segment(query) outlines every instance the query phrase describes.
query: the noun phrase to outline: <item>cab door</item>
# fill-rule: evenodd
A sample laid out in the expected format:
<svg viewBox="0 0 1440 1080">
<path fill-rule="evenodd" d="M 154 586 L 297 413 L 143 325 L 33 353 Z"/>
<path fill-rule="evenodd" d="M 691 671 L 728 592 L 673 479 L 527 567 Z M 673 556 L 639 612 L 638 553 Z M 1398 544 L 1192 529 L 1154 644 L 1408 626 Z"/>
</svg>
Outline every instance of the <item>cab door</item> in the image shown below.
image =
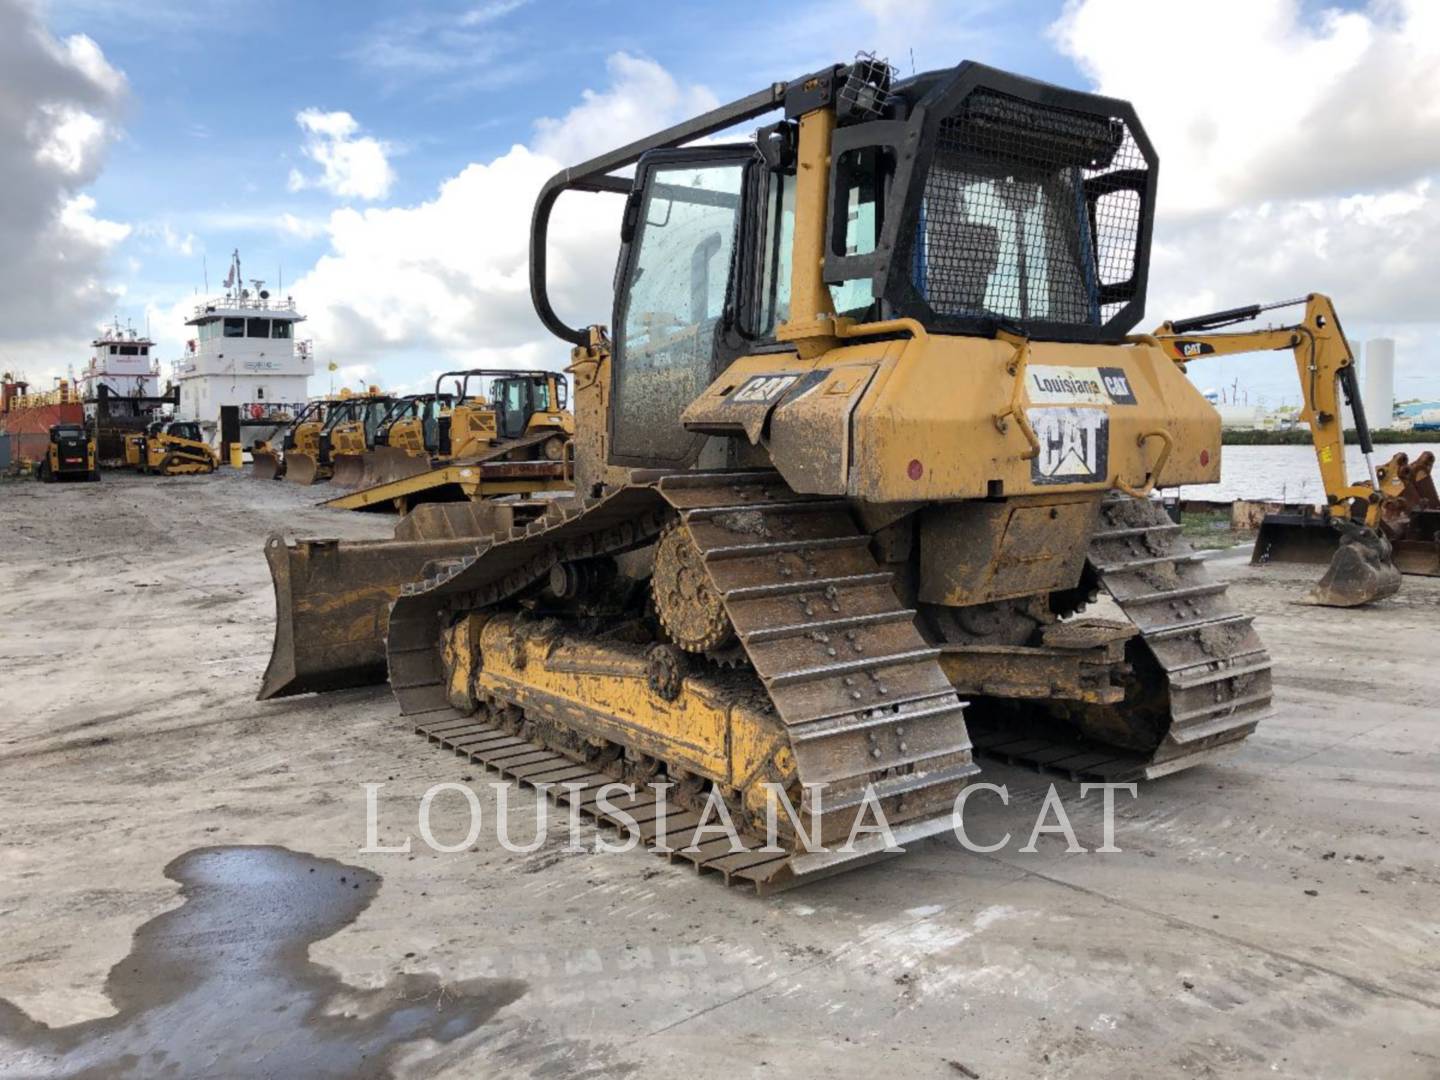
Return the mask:
<svg viewBox="0 0 1440 1080">
<path fill-rule="evenodd" d="M 730 276 L 739 230 L 746 171 L 757 160 L 753 146 L 729 146 L 651 152 L 639 162 L 635 187 L 626 206 L 614 317 L 612 405 L 609 418 L 609 462 L 621 466 L 685 468 L 697 459 L 704 437 L 683 429 L 680 414 L 717 376 L 716 341 L 730 295 Z"/>
</svg>

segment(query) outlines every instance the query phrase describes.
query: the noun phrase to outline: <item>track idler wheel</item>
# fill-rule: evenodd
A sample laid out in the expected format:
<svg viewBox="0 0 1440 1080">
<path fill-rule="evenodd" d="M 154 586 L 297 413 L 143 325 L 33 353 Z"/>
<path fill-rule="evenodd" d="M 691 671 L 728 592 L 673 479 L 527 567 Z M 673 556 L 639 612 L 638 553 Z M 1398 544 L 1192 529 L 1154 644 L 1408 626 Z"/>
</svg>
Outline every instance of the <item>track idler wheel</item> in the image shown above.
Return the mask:
<svg viewBox="0 0 1440 1080">
<path fill-rule="evenodd" d="M 686 652 L 702 653 L 721 648 L 733 638 L 734 630 L 718 593 L 714 588 L 704 561 L 687 528 L 680 522 L 667 527 L 657 544 L 651 587 L 655 608 L 662 625 L 672 641 Z"/>
</svg>

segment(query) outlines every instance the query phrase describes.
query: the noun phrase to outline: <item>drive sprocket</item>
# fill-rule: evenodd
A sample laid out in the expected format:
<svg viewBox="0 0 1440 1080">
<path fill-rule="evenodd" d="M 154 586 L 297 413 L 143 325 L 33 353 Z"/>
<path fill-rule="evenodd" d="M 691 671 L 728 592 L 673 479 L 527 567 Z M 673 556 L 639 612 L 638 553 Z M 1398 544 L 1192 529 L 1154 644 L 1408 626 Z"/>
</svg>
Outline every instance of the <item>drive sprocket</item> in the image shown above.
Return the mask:
<svg viewBox="0 0 1440 1080">
<path fill-rule="evenodd" d="M 651 589 L 655 610 L 666 633 L 675 644 L 688 652 L 704 653 L 719 649 L 733 639 L 734 631 L 719 594 L 713 586 L 701 555 L 684 523 L 674 522 L 664 530 L 656 546 Z"/>
</svg>

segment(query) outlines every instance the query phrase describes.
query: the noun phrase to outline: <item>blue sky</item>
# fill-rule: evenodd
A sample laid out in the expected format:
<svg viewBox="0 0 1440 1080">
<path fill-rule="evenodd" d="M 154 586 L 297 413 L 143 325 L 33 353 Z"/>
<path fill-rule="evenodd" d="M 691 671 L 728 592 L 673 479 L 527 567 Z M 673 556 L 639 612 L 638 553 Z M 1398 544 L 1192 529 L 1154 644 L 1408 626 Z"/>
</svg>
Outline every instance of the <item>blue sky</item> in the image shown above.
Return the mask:
<svg viewBox="0 0 1440 1080">
<path fill-rule="evenodd" d="M 809 53 L 798 51 L 770 4 L 540 0 L 526 3 L 318 4 L 248 3 L 237 18 L 234 5 L 161 1 L 137 5 L 98 0 L 51 4 L 47 24 L 58 37 L 81 32 L 95 39 L 132 85 L 121 137 L 93 188 L 98 213 L 137 227 L 115 254 L 142 264 L 128 275 L 123 317 L 143 319 L 145 303 L 168 307 L 173 294 L 201 287 L 202 256 L 222 273 L 230 248 L 239 247 L 249 274 L 295 279 L 328 248 L 324 235 L 296 236 L 274 228 L 282 214 L 320 223 L 338 201 L 323 190 L 287 191 L 288 171 L 303 164 L 295 115 L 305 108 L 347 111 L 390 148 L 396 180 L 384 203 L 400 205 L 422 201 L 471 161 L 486 161 L 531 138 L 536 118 L 562 115 L 603 78 L 606 58 L 617 51 L 656 58 L 677 77 L 703 84 L 721 98 L 746 94 L 774 78 L 788 78 L 869 45 L 866 35 L 847 32 L 839 3 L 794 7 L 796 26 L 814 28 Z M 974 6 L 975 40 L 992 62 L 1065 83 L 1079 80 L 1074 64 L 1043 44 L 1043 32 L 1060 8 L 1055 2 Z M 921 39 L 912 44 L 918 69 L 954 63 L 959 58 Z M 166 230 L 177 241 L 193 235 L 193 254 L 181 254 L 165 242 Z M 909 53 L 892 59 L 909 69 Z"/>
<path fill-rule="evenodd" d="M 1440 123 L 1426 114 L 1394 119 L 1396 94 L 1422 92 L 1440 59 L 1425 0 L 1332 4 L 1293 0 L 1218 0 L 1206 5 L 1119 0 L 1052 2 L 845 0 L 801 4 L 544 0 L 469 0 L 443 3 L 247 4 L 51 0 L 38 8 L 45 30 L 59 40 L 85 34 L 129 85 L 107 119 L 110 138 L 102 160 L 72 185 L 124 239 L 106 241 L 101 286 L 113 294 L 94 314 L 151 323 L 162 342 L 183 335 L 173 313 L 202 286 L 202 258 L 215 289 L 232 248 L 240 248 L 248 276 L 298 283 L 312 323 L 359 376 L 402 385 L 480 349 L 486 361 L 560 363 L 564 353 L 538 331 L 515 281 L 524 251 L 485 257 L 428 252 L 442 241 L 473 234 L 479 246 L 529 212 L 530 179 L 501 180 L 533 157 L 604 145 L 681 118 L 707 98 L 724 100 L 873 47 L 906 73 L 972 58 L 1049 80 L 1133 98 L 1162 153 L 1162 201 L 1149 320 L 1319 289 L 1333 293 L 1353 338 L 1384 332 L 1399 338 L 1400 394 L 1440 395 L 1440 318 L 1416 283 L 1440 270 Z M 306 110 L 352 117 L 353 137 L 374 144 L 394 182 L 367 197 L 322 186 L 296 117 Z M 1236 380 L 1272 403 L 1295 395 L 1289 364 L 1250 358 L 1217 363 L 1196 381 L 1225 386 Z M 575 288 L 601 321 L 614 239 L 607 223 L 574 248 L 573 263 L 598 283 Z M 1379 145 L 1365 122 L 1326 128 L 1338 102 L 1369 103 L 1396 129 Z M 446 304 L 476 308 L 454 326 L 431 333 L 425 321 L 445 321 Z M 53 354 L 67 335 L 57 325 L 42 340 Z M 393 289 L 365 280 L 394 273 Z M 649 66 L 639 76 L 616 57 Z M 467 190 L 439 192 L 459 176 Z M 366 297 L 358 313 L 345 297 Z M 601 104 L 585 114 L 587 93 Z"/>
</svg>

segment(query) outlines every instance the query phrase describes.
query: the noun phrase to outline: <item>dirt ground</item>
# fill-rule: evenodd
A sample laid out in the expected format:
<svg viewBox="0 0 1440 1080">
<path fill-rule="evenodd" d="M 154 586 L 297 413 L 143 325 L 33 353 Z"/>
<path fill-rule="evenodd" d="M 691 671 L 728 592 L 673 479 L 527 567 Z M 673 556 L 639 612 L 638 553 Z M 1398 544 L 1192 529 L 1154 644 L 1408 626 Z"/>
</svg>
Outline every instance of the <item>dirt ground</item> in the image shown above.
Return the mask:
<svg viewBox="0 0 1440 1080">
<path fill-rule="evenodd" d="M 211 847 L 272 844 L 305 856 L 295 866 L 367 883 L 348 910 L 283 954 L 305 986 L 328 986 L 301 1026 L 368 1023 L 397 1002 L 478 1001 L 468 1026 L 414 1024 L 337 1074 L 441 1077 L 682 1075 L 875 1077 L 1440 1076 L 1440 850 L 1440 667 L 1434 660 L 1440 580 L 1407 579 L 1401 595 L 1370 610 L 1342 612 L 1297 605 L 1303 574 L 1215 559 L 1274 655 L 1277 711 L 1232 759 L 1143 786 L 1137 800 L 1119 800 L 1115 854 L 1069 853 L 1057 835 L 1022 854 L 1049 779 L 987 761 L 983 778 L 1008 787 L 1009 805 L 982 794 L 968 819 L 977 840 L 1016 839 L 995 854 L 971 854 L 950 836 L 923 842 L 899 858 L 763 900 L 646 853 L 568 852 L 558 814 L 538 851 L 511 855 L 495 838 L 491 778 L 409 733 L 385 687 L 261 704 L 252 700 L 268 656 L 273 606 L 261 543 L 271 531 L 356 538 L 388 534 L 386 518 L 314 509 L 317 491 L 222 474 L 165 480 L 109 474 L 100 485 L 1 484 L 0 883 L 0 1075 L 47 1074 L 38 1039 L 115 1014 L 160 1056 L 123 1059 L 133 1075 L 282 1074 L 265 1056 L 161 1059 L 183 1022 L 173 1006 L 130 1024 L 128 1011 L 166 998 L 166 979 L 192 987 L 197 969 L 229 971 L 254 937 L 294 916 L 282 897 L 223 925 L 166 936 L 164 914 L 182 908 Z M 417 835 L 418 800 L 437 781 L 469 782 L 479 793 L 484 830 L 470 851 L 435 853 Z M 235 983 L 214 977 L 204 1015 L 238 1038 L 261 1007 Z M 1099 800 L 1058 784 L 1084 847 L 1101 844 Z M 410 854 L 365 854 L 365 782 L 377 782 L 381 844 L 413 840 Z M 469 811 L 454 794 L 433 804 L 434 834 L 447 843 L 464 836 Z M 137 1007 L 124 988 L 128 972 L 148 997 Z M 160 940 L 187 959 L 154 958 Z"/>
</svg>

